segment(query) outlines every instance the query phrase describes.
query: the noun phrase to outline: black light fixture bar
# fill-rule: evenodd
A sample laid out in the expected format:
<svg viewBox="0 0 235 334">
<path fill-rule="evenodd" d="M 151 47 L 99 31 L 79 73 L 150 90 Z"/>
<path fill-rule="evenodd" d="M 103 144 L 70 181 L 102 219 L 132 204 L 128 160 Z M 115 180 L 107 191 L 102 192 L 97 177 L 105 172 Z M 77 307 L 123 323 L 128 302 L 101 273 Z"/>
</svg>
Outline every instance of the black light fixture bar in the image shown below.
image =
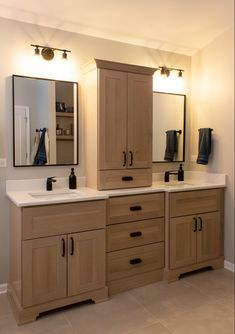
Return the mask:
<svg viewBox="0 0 235 334">
<path fill-rule="evenodd" d="M 165 66 L 159 66 L 157 70 L 160 70 L 161 75 L 163 75 L 167 77 L 171 76 L 170 75 L 170 72 L 173 71 L 178 71 L 178 77 L 181 78 L 182 78 L 184 70 L 179 68 L 173 68 Z"/>
</svg>

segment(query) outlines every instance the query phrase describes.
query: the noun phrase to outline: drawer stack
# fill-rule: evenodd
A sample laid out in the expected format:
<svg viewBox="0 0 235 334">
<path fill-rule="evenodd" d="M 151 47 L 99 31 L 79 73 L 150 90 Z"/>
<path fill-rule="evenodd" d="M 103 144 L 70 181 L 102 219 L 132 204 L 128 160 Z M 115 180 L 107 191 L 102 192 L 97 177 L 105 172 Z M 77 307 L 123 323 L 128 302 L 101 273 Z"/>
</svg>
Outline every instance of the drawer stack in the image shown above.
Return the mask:
<svg viewBox="0 0 235 334">
<path fill-rule="evenodd" d="M 162 275 L 164 264 L 164 193 L 153 193 L 155 194 L 134 195 L 128 196 L 114 197 L 109 200 L 109 212 L 108 225 L 106 231 L 107 257 L 107 282 L 110 295 L 136 287 L 160 280 L 162 279 Z"/>
</svg>

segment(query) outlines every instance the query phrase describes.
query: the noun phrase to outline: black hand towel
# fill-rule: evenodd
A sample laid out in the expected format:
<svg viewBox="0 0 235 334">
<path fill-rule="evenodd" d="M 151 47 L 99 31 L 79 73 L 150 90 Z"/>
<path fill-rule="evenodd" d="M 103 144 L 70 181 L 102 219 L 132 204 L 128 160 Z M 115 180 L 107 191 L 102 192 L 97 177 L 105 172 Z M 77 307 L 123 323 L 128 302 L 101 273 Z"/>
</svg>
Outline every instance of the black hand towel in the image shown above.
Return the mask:
<svg viewBox="0 0 235 334">
<path fill-rule="evenodd" d="M 208 163 L 209 156 L 211 152 L 211 129 L 209 128 L 200 128 L 199 131 L 199 140 L 198 153 L 198 157 L 196 162 L 199 164 L 207 165 Z"/>
<path fill-rule="evenodd" d="M 43 128 L 39 143 L 36 155 L 34 159 L 34 165 L 43 165 L 47 163 L 46 151 L 45 144 L 45 138 L 46 128 Z"/>
<path fill-rule="evenodd" d="M 166 147 L 165 151 L 164 160 L 169 161 L 173 161 L 174 159 L 174 153 L 177 152 L 177 137 L 176 130 L 170 130 L 166 131 Z"/>
</svg>

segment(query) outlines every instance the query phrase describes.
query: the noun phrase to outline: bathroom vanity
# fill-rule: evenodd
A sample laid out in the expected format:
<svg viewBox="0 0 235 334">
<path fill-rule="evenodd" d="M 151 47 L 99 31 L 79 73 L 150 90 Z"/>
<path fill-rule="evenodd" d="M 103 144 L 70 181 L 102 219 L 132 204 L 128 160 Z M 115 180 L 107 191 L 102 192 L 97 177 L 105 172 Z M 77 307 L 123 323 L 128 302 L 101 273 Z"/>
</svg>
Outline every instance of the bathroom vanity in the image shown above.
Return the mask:
<svg viewBox="0 0 235 334">
<path fill-rule="evenodd" d="M 26 190 L 6 191 L 10 201 L 10 274 L 8 291 L 19 325 L 32 321 L 42 312 L 88 299 L 99 302 L 118 292 L 165 279 L 171 281 L 178 279 L 181 274 L 197 269 L 210 266 L 214 268 L 223 267 L 223 191 L 225 181 L 193 183 L 179 182 L 166 184 L 156 181 L 152 187 L 112 190 L 104 192 L 86 188 L 74 190 L 56 189 L 51 192 Z M 8 181 L 12 183 L 19 181 Z"/>
</svg>

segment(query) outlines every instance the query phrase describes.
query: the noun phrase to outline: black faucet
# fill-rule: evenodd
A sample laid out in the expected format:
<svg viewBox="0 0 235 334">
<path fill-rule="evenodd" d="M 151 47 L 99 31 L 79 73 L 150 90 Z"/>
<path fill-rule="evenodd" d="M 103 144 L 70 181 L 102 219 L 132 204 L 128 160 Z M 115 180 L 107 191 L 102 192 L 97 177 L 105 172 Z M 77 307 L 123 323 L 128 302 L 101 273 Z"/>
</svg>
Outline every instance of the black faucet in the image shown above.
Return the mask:
<svg viewBox="0 0 235 334">
<path fill-rule="evenodd" d="M 170 175 L 178 175 L 178 171 L 166 171 L 164 176 L 164 180 L 165 182 L 169 182 Z"/>
<path fill-rule="evenodd" d="M 48 191 L 52 191 L 52 183 L 57 181 L 55 179 L 54 180 L 55 176 L 52 177 L 48 177 L 46 183 L 46 190 Z"/>
<path fill-rule="evenodd" d="M 179 181 L 184 181 L 184 173 L 183 166 L 184 165 L 180 164 L 179 169 L 178 171 L 166 171 L 164 176 L 164 180 L 165 182 L 169 182 L 170 176 L 171 175 L 177 175 L 178 182 Z"/>
</svg>

